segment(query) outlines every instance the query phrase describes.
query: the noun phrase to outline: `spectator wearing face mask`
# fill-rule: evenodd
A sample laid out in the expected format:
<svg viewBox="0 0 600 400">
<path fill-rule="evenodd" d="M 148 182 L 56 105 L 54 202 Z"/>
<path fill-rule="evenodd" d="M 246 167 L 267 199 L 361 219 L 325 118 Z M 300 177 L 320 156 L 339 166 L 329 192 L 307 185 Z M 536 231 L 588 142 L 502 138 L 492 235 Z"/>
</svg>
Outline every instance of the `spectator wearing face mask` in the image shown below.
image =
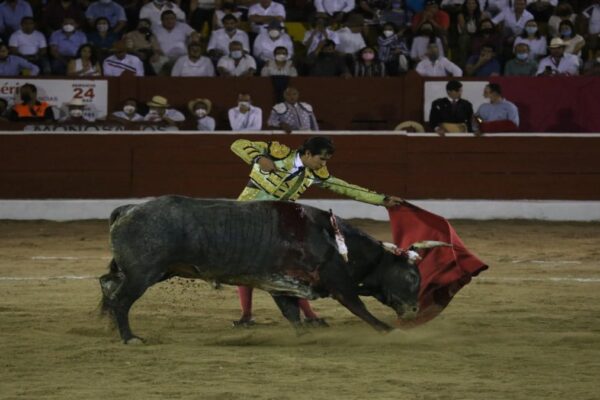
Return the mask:
<svg viewBox="0 0 600 400">
<path fill-rule="evenodd" d="M 245 76 L 253 76 L 257 69 L 256 62 L 252 56 L 245 53 L 242 43 L 237 41 L 234 41 L 229 44 L 229 54 L 221 57 L 217 64 L 217 68 L 220 76 L 232 76 L 236 77 Z"/>
<path fill-rule="evenodd" d="M 584 47 L 586 43 L 583 37 L 575 32 L 574 24 L 567 20 L 560 22 L 559 29 L 559 36 L 565 44 L 565 53 L 577 55 L 581 60 L 581 54 Z"/>
<path fill-rule="evenodd" d="M 413 37 L 413 42 L 411 48 L 410 57 L 414 62 L 418 62 L 426 57 L 428 48 L 430 43 L 435 43 L 438 49 L 440 57 L 444 57 L 444 51 L 443 44 L 441 38 L 434 34 L 433 26 L 428 23 L 422 24 L 417 36 Z"/>
<path fill-rule="evenodd" d="M 408 58 L 410 55 L 405 39 L 400 32 L 396 32 L 396 26 L 389 22 L 384 24 L 381 34 L 377 39 L 380 60 L 384 62 L 387 73 L 392 76 L 408 71 L 409 67 Z"/>
<path fill-rule="evenodd" d="M 145 104 L 148 106 L 148 113 L 144 117 L 144 121 L 159 123 L 163 123 L 176 126 L 185 120 L 185 116 L 181 112 L 170 106 L 167 99 L 163 96 L 155 95 L 150 101 Z"/>
<path fill-rule="evenodd" d="M 54 113 L 51 106 L 47 102 L 38 100 L 37 95 L 37 87 L 28 83 L 23 85 L 19 89 L 19 95 L 20 101 L 12 107 L 8 118 L 13 121 L 54 121 L 55 119 Z"/>
<path fill-rule="evenodd" d="M 286 17 L 286 12 L 284 7 L 282 4 L 269 0 L 260 0 L 248 8 L 248 19 L 251 23 L 252 31 L 257 34 L 261 33 L 261 31 L 268 28 L 269 24 L 277 22 L 280 26 L 285 21 Z"/>
<path fill-rule="evenodd" d="M 118 122 L 123 122 L 127 123 L 136 122 L 140 122 L 144 120 L 143 116 L 138 113 L 138 103 L 136 99 L 132 98 L 129 98 L 124 101 L 122 109 L 113 112 L 109 117 L 110 120 Z"/>
<path fill-rule="evenodd" d="M 513 50 L 518 44 L 525 43 L 529 48 L 529 55 L 532 61 L 537 61 L 543 57 L 547 55 L 547 42 L 545 37 L 540 34 L 538 27 L 537 22 L 533 20 L 529 20 L 526 25 L 524 31 L 520 36 L 516 38 L 513 46 Z"/>
<path fill-rule="evenodd" d="M 274 76 L 287 76 L 294 77 L 299 75 L 293 63 L 289 58 L 287 48 L 281 46 L 275 48 L 274 53 L 274 60 L 268 60 L 266 64 L 261 71 L 261 76 L 265 77 Z"/>
<path fill-rule="evenodd" d="M 253 52 L 254 57 L 264 63 L 265 62 L 274 58 L 274 49 L 281 46 L 286 47 L 290 56 L 293 57 L 294 52 L 292 40 L 288 34 L 282 31 L 281 23 L 274 21 L 268 24 L 268 30 L 263 30 L 257 37 L 254 43 Z"/>
<path fill-rule="evenodd" d="M 75 58 L 70 60 L 67 67 L 67 76 L 75 77 L 79 77 L 102 76 L 102 71 L 100 65 L 95 54 L 95 49 L 89 44 L 83 44 L 78 50 Z"/>
<path fill-rule="evenodd" d="M 238 102 L 237 107 L 229 108 L 228 115 L 229 121 L 232 131 L 257 131 L 262 129 L 262 110 L 258 107 L 253 106 L 251 103 L 251 96 L 247 93 L 240 93 L 238 96 Z"/>
<path fill-rule="evenodd" d="M 65 18 L 62 28 L 53 32 L 50 38 L 50 51 L 52 58 L 51 64 L 53 73 L 59 75 L 65 75 L 68 63 L 70 60 L 75 58 L 80 47 L 88 42 L 85 34 L 77 28 L 75 21 L 71 18 Z"/>
<path fill-rule="evenodd" d="M 124 8 L 119 4 L 112 0 L 98 0 L 91 3 L 88 7 L 85 14 L 91 27 L 96 20 L 102 17 L 106 18 L 112 31 L 119 35 L 120 35 L 126 26 L 127 22 L 126 14 Z"/>
<path fill-rule="evenodd" d="M 433 42 L 428 45 L 425 59 L 424 57 L 416 66 L 416 72 L 423 77 L 445 77 L 449 76 L 456 77 L 462 77 L 463 71 L 455 64 L 446 58 L 440 55 L 439 45 Z"/>
<path fill-rule="evenodd" d="M 226 0 L 221 4 L 220 8 L 217 8 L 213 16 L 213 30 L 223 28 L 223 24 L 222 19 L 227 15 L 231 15 L 235 17 L 239 21 L 242 19 L 243 13 L 237 9 L 237 5 L 232 0 Z"/>
<path fill-rule="evenodd" d="M 127 53 L 127 48 L 124 41 L 116 42 L 112 50 L 114 54 L 104 60 L 102 69 L 104 76 L 117 76 L 126 75 L 139 77 L 144 76 L 144 69 L 142 61 L 137 56 Z"/>
<path fill-rule="evenodd" d="M 339 53 L 353 55 L 361 49 L 365 47 L 366 45 L 363 35 L 366 29 L 364 19 L 361 15 L 355 14 L 351 14 L 346 22 L 344 27 L 338 30 L 337 33 L 339 40 L 339 44 L 336 45 L 336 49 Z"/>
<path fill-rule="evenodd" d="M 171 76 L 176 77 L 211 77 L 215 76 L 215 70 L 212 62 L 209 58 L 202 55 L 202 46 L 196 43 L 190 43 L 188 46 L 188 54 L 178 58 L 173 67 L 171 72 Z"/>
<path fill-rule="evenodd" d="M 506 63 L 504 73 L 505 76 L 535 76 L 537 69 L 537 62 L 531 59 L 529 47 L 526 43 L 519 43 L 514 48 L 515 57 Z"/>
<path fill-rule="evenodd" d="M 209 116 L 212 106 L 211 100 L 200 98 L 196 99 L 192 100 L 188 103 L 188 108 L 192 114 L 196 119 L 197 124 L 195 128 L 199 131 L 215 131 L 216 124 L 214 118 Z"/>
<path fill-rule="evenodd" d="M 161 27 L 163 12 L 170 11 L 174 14 L 177 21 L 185 22 L 186 18 L 186 14 L 175 2 L 168 0 L 154 0 L 150 1 L 140 8 L 139 16 L 139 20 L 146 19 L 151 22 L 151 28 L 154 32 Z"/>
<path fill-rule="evenodd" d="M 224 27 L 222 29 L 218 29 L 212 32 L 208 43 L 207 50 L 209 55 L 212 59 L 217 60 L 221 57 L 228 54 L 230 45 L 234 41 L 242 44 L 243 50 L 246 52 L 250 52 L 249 38 L 246 32 L 238 29 L 239 22 L 237 18 L 232 15 L 226 15 L 222 22 Z"/>
<path fill-rule="evenodd" d="M 353 68 L 353 77 L 382 77 L 386 76 L 386 72 L 384 63 L 378 59 L 376 50 L 372 47 L 366 47 L 357 53 Z"/>
<path fill-rule="evenodd" d="M 495 48 L 491 45 L 484 45 L 479 55 L 472 55 L 467 62 L 465 69 L 467 76 L 482 77 L 499 76 L 501 71 L 501 66 L 496 57 Z"/>
<path fill-rule="evenodd" d="M 145 75 L 162 74 L 163 66 L 170 60 L 163 54 L 156 37 L 151 30 L 151 22 L 147 19 L 138 20 L 138 25 L 136 29 L 127 33 L 123 36 L 128 52 L 138 57 L 144 63 Z"/>
<path fill-rule="evenodd" d="M 103 17 L 99 17 L 95 23 L 95 30 L 87 34 L 88 43 L 92 44 L 98 52 L 98 57 L 102 62 L 109 54 L 114 45 L 118 40 L 118 35 L 111 30 L 108 20 Z"/>
<path fill-rule="evenodd" d="M 351 76 L 346 62 L 342 56 L 336 52 L 335 42 L 327 40 L 318 45 L 317 48 L 313 54 L 307 58 L 308 76 L 334 77 L 349 77 Z"/>
<path fill-rule="evenodd" d="M 73 20 L 75 26 L 80 27 L 85 27 L 86 21 L 84 11 L 84 7 L 80 4 L 78 0 L 50 0 L 44 8 L 41 15 L 42 21 L 42 28 L 45 33 L 49 34 L 57 30 L 62 29 L 65 20 L 68 18 Z"/>
<path fill-rule="evenodd" d="M 21 24 L 21 29 L 16 31 L 10 36 L 9 45 L 11 53 L 22 57 L 38 66 L 43 73 L 50 74 L 50 67 L 48 59 L 47 42 L 45 36 L 40 32 L 35 29 L 35 23 L 32 17 L 23 17 Z"/>
<path fill-rule="evenodd" d="M 59 121 L 74 124 L 84 124 L 95 120 L 92 116 L 86 115 L 85 110 L 85 106 L 82 100 L 74 98 L 68 103 L 67 108 L 67 114 Z"/>
<path fill-rule="evenodd" d="M 568 20 L 575 24 L 577 16 L 577 14 L 573 12 L 572 6 L 566 1 L 561 1 L 557 6 L 553 15 L 549 18 L 547 27 L 549 36 L 554 37 L 558 35 L 560 23 L 564 20 Z"/>
<path fill-rule="evenodd" d="M 570 76 L 575 75 L 579 75 L 580 62 L 577 56 L 565 53 L 565 48 L 566 46 L 562 39 L 558 38 L 552 39 L 549 47 L 550 51 L 550 55 L 542 59 L 539 64 L 537 72 L 537 75 L 566 75 Z"/>
<path fill-rule="evenodd" d="M 328 27 L 328 21 L 326 17 L 321 16 L 316 18 L 312 25 L 312 29 L 305 32 L 305 34 L 302 43 L 305 46 L 307 55 L 313 54 L 319 43 L 325 40 L 331 40 L 339 46 L 339 38 L 337 33 Z"/>
<path fill-rule="evenodd" d="M 6 77 L 23 75 L 26 76 L 35 76 L 39 74 L 39 67 L 21 57 L 14 55 L 10 55 L 8 47 L 5 43 L 0 43 L 0 76 Z"/>
</svg>

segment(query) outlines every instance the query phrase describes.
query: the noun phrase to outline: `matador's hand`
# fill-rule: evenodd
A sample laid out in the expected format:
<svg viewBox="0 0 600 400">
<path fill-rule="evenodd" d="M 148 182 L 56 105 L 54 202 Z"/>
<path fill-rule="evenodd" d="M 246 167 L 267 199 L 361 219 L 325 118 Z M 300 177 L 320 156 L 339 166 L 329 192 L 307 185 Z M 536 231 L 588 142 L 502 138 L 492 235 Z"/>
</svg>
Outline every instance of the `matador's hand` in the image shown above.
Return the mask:
<svg viewBox="0 0 600 400">
<path fill-rule="evenodd" d="M 395 196 L 386 196 L 384 199 L 384 204 L 382 204 L 386 207 L 391 207 L 404 204 L 407 202 L 403 199 Z"/>
</svg>

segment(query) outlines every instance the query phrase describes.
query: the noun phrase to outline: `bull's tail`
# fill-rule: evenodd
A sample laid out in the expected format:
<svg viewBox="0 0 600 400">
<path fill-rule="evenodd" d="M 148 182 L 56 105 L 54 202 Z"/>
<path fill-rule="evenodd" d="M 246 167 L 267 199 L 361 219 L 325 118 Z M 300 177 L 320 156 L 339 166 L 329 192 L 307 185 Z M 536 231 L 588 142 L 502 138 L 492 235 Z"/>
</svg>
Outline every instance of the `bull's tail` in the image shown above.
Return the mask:
<svg viewBox="0 0 600 400">
<path fill-rule="evenodd" d="M 116 322 L 115 317 L 115 309 L 119 293 L 126 281 L 126 276 L 119 268 L 114 259 L 112 259 L 108 266 L 109 272 L 99 278 L 102 293 L 102 297 L 100 303 L 100 310 L 101 316 L 108 316 L 112 323 L 113 328 Z"/>
</svg>

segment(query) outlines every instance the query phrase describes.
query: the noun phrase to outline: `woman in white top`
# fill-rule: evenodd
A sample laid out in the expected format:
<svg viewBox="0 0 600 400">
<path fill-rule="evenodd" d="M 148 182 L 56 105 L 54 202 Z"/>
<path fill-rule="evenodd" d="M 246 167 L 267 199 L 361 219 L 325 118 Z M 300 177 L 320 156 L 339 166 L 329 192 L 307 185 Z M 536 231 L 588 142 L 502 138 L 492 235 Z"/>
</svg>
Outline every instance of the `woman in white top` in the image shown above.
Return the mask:
<svg viewBox="0 0 600 400">
<path fill-rule="evenodd" d="M 559 33 L 558 37 L 560 37 L 566 45 L 565 49 L 565 53 L 573 54 L 577 56 L 581 59 L 581 51 L 586 43 L 584 38 L 580 35 L 575 32 L 574 26 L 572 22 L 568 20 L 563 20 L 559 26 Z"/>
<path fill-rule="evenodd" d="M 434 42 L 438 45 L 439 53 L 440 58 L 444 57 L 444 49 L 442 41 L 439 37 L 434 35 L 433 27 L 431 23 L 427 22 L 422 24 L 419 30 L 418 35 L 414 37 L 411 49 L 410 55 L 412 60 L 417 63 L 423 59 L 426 55 L 427 49 L 430 42 Z"/>
<path fill-rule="evenodd" d="M 550 37 L 554 37 L 558 35 L 560 23 L 564 20 L 568 20 L 575 24 L 577 14 L 573 12 L 572 6 L 567 2 L 562 2 L 555 8 L 555 15 L 551 16 L 548 22 L 548 34 Z"/>
<path fill-rule="evenodd" d="M 529 57 L 530 61 L 537 61 L 547 55 L 547 41 L 545 37 L 540 34 L 536 20 L 529 20 L 526 24 L 523 33 L 514 40 L 513 49 L 519 44 L 524 43 L 528 45 L 530 50 Z"/>
<path fill-rule="evenodd" d="M 261 71 L 261 76 L 265 77 L 274 76 L 287 76 L 294 77 L 298 76 L 297 70 L 294 66 L 292 61 L 288 59 L 288 51 L 286 47 L 280 46 L 274 49 L 274 60 L 269 60 L 266 64 Z"/>
<path fill-rule="evenodd" d="M 89 44 L 84 44 L 78 49 L 77 58 L 69 61 L 67 68 L 67 76 L 74 76 L 85 77 L 94 76 L 101 76 L 102 73 L 100 65 L 96 58 L 93 46 Z"/>
</svg>

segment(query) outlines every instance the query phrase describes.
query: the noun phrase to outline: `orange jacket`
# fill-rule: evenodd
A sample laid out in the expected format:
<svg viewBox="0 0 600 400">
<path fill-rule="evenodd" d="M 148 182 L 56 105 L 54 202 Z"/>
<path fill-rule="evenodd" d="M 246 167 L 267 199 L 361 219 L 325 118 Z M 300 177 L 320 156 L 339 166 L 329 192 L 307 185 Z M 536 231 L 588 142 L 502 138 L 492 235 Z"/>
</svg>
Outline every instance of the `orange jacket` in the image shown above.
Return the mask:
<svg viewBox="0 0 600 400">
<path fill-rule="evenodd" d="M 17 104 L 12 107 L 19 119 L 20 118 L 44 117 L 46 111 L 49 106 L 48 102 L 40 102 L 32 106 L 25 104 Z M 31 114 L 33 110 L 34 114 Z"/>
</svg>

